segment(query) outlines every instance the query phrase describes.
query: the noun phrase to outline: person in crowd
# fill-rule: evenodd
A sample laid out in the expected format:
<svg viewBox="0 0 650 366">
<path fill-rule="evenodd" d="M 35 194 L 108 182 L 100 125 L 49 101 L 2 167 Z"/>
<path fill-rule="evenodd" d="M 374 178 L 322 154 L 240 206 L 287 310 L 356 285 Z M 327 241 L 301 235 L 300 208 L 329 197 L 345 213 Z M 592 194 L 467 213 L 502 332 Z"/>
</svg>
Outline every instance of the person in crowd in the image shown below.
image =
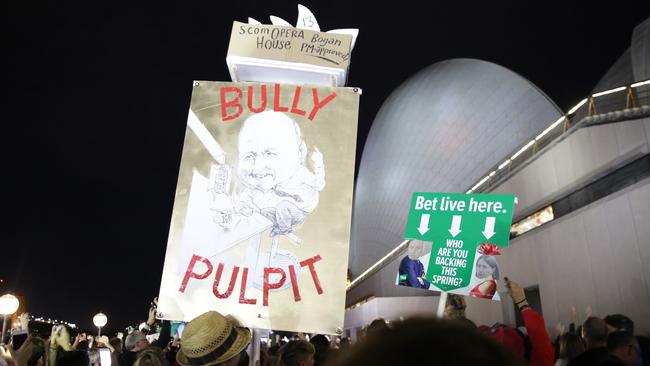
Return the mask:
<svg viewBox="0 0 650 366">
<path fill-rule="evenodd" d="M 620 314 L 612 314 L 605 317 L 604 320 L 607 324 L 610 332 L 619 331 L 627 332 L 632 335 L 635 335 L 634 330 L 634 323 L 631 319 L 624 315 Z M 638 342 L 641 352 L 642 362 L 641 360 L 642 365 L 650 365 L 650 340 L 647 336 L 636 335 L 637 342 Z"/>
<path fill-rule="evenodd" d="M 18 349 L 15 349 L 10 337 L 8 341 L 10 343 L 6 345 L 6 350 L 4 344 L 0 346 L 0 353 L 2 357 L 0 361 L 3 365 L 14 366 L 27 366 L 28 361 L 31 357 L 33 352 L 32 336 L 28 336 L 28 337 Z"/>
<path fill-rule="evenodd" d="M 409 243 L 407 250 L 407 255 L 402 259 L 398 270 L 399 278 L 398 285 L 407 286 L 417 288 L 429 289 L 430 285 L 429 281 L 427 280 L 424 268 L 424 264 L 418 259 L 425 254 L 424 243 L 418 240 L 414 240 Z"/>
<path fill-rule="evenodd" d="M 249 366 L 250 364 L 250 357 L 246 351 L 245 350 L 241 352 L 240 353 L 240 358 L 239 362 L 237 366 Z M 262 363 L 262 359 L 261 356 L 259 361 L 256 362 Z"/>
<path fill-rule="evenodd" d="M 465 312 L 467 306 L 464 297 L 460 295 L 452 294 L 448 294 L 444 311 L 443 316 L 446 319 L 453 320 L 474 328 L 476 328 L 476 324 L 467 318 Z"/>
<path fill-rule="evenodd" d="M 547 366 L 554 365 L 555 351 L 545 327 L 544 318 L 529 306 L 524 289 L 515 282 L 510 280 L 506 277 L 505 279 L 508 292 L 521 315 L 524 322 L 527 337 L 522 337 L 524 348 L 524 354 L 531 366 Z M 527 348 L 526 345 L 528 339 L 530 343 L 530 353 L 525 352 Z M 510 339 L 515 337 L 507 337 Z"/>
<path fill-rule="evenodd" d="M 120 354 L 123 352 L 123 348 L 122 341 L 120 338 L 116 337 L 109 339 L 109 343 L 113 350 L 113 352 L 119 355 Z"/>
<path fill-rule="evenodd" d="M 571 361 L 579 355 L 583 353 L 585 349 L 584 345 L 579 335 L 573 332 L 570 332 L 563 334 L 559 337 L 558 342 L 559 353 L 556 361 L 555 366 L 564 366 L 568 365 Z"/>
<path fill-rule="evenodd" d="M 49 346 L 49 362 L 48 366 L 87 366 L 89 362 L 86 352 L 74 349 L 71 343 L 70 331 L 66 325 L 60 324 L 52 327 Z"/>
<path fill-rule="evenodd" d="M 625 332 L 629 334 L 634 335 L 634 322 L 628 317 L 624 315 L 620 314 L 610 314 L 603 319 L 607 325 L 609 332 Z"/>
<path fill-rule="evenodd" d="M 176 335 L 175 335 L 168 345 L 167 347 L 163 352 L 164 355 L 167 362 L 166 363 L 168 364 L 177 366 L 176 363 L 176 356 L 177 352 L 180 347 L 180 338 Z"/>
<path fill-rule="evenodd" d="M 322 365 L 326 364 L 328 360 L 332 358 L 334 350 L 330 347 L 330 342 L 328 338 L 324 335 L 318 334 L 311 338 L 309 342 L 313 345 L 315 349 L 315 353 L 314 357 L 316 366 Z"/>
<path fill-rule="evenodd" d="M 136 353 L 145 349 L 150 346 L 145 334 L 139 330 L 135 330 L 126 336 L 125 343 L 125 347 L 127 351 Z"/>
<path fill-rule="evenodd" d="M 297 340 L 289 342 L 280 349 L 280 359 L 279 366 L 315 366 L 315 360 L 314 356 L 316 352 L 315 346 L 311 343 L 304 340 Z"/>
<path fill-rule="evenodd" d="M 497 323 L 491 326 L 483 325 L 477 329 L 486 334 L 493 340 L 506 347 L 511 352 L 519 358 L 527 363 L 530 363 L 531 357 L 531 348 L 532 348 L 530 340 L 525 333 L 523 333 L 520 329 L 500 323 Z"/>
<path fill-rule="evenodd" d="M 567 346 L 572 350 L 573 339 L 577 339 L 580 344 L 582 349 L 579 353 L 582 353 L 584 350 L 584 345 L 580 336 L 576 329 L 577 317 L 577 311 L 575 306 L 571 306 L 569 316 L 570 321 L 567 333 L 567 329 L 566 325 L 559 321 L 556 326 L 557 335 L 554 343 L 555 347 L 556 355 L 556 365 L 566 365 L 568 361 L 567 361 L 566 357 L 560 355 L 561 342 L 565 342 L 564 336 L 565 334 L 572 334 L 572 336 L 567 340 L 571 345 Z M 573 351 L 568 351 L 570 355 Z M 574 357 L 571 357 L 572 360 Z"/>
<path fill-rule="evenodd" d="M 124 342 L 124 347 L 125 349 L 121 354 L 117 355 L 118 365 L 121 366 L 132 366 L 136 360 L 138 353 L 150 347 L 156 347 L 161 350 L 167 347 L 168 344 L 171 339 L 171 323 L 165 319 L 162 323 L 162 327 L 159 338 L 153 342 L 150 343 L 143 332 L 139 330 L 132 331 L 126 338 Z M 146 323 L 147 327 L 151 327 L 155 322 L 155 317 L 157 306 L 157 299 L 154 299 L 150 307 L 147 321 Z"/>
<path fill-rule="evenodd" d="M 10 353 L 9 352 L 1 343 L 0 345 L 0 366 L 12 366 L 13 364 L 13 360 Z"/>
<path fill-rule="evenodd" d="M 381 318 L 377 318 L 370 323 L 366 329 L 366 336 L 371 336 L 384 334 L 386 332 L 390 329 L 385 319 Z"/>
<path fill-rule="evenodd" d="M 432 364 L 461 366 L 470 365 L 523 365 L 523 361 L 518 358 L 501 345 L 497 343 L 478 331 L 456 322 L 432 318 L 423 318 L 419 317 L 405 320 L 396 324 L 381 334 L 370 335 L 353 346 L 350 352 L 342 356 L 337 365 L 344 366 L 371 365 L 377 366 L 408 365 L 423 365 Z"/>
<path fill-rule="evenodd" d="M 339 348 L 341 352 L 347 352 L 350 348 L 352 344 L 351 339 L 348 337 L 342 337 L 339 344 Z"/>
<path fill-rule="evenodd" d="M 134 366 L 166 366 L 167 364 L 163 358 L 162 352 L 159 348 L 155 347 L 149 347 L 138 353 L 135 363 L 134 361 Z"/>
<path fill-rule="evenodd" d="M 242 356 L 251 340 L 251 334 L 248 329 L 240 326 L 234 320 L 214 311 L 209 311 L 190 321 L 183 332 L 180 348 L 177 353 L 176 360 L 181 366 L 235 366 L 239 365 Z"/>
<path fill-rule="evenodd" d="M 594 365 L 608 357 L 607 347 L 608 327 L 604 320 L 593 316 L 587 318 L 583 324 L 581 334 L 586 346 L 586 351 L 572 360 L 568 365 L 571 366 Z"/>
<path fill-rule="evenodd" d="M 15 366 L 46 366 L 47 362 L 46 352 L 46 343 L 41 337 L 35 337 L 29 336 L 19 349 L 14 349 L 12 342 L 6 347 L 9 355 L 7 364 Z"/>
<path fill-rule="evenodd" d="M 123 352 L 123 348 L 122 339 L 118 338 L 119 337 L 114 337 L 109 340 L 107 346 L 111 351 L 111 361 L 113 365 L 117 366 L 119 363 L 119 358 L 120 356 Z"/>
<path fill-rule="evenodd" d="M 268 348 L 267 353 L 267 357 L 263 366 L 276 366 L 279 364 L 280 350 L 280 345 L 276 344 L 275 344 Z"/>
<path fill-rule="evenodd" d="M 600 366 L 632 366 L 641 365 L 641 354 L 637 340 L 632 334 L 627 331 L 615 331 L 608 334 L 607 345 L 608 356 L 602 359 L 597 365 Z"/>
<path fill-rule="evenodd" d="M 98 348 L 108 348 L 110 352 L 111 356 L 111 363 L 117 365 L 119 364 L 119 357 L 122 352 L 117 352 L 116 348 L 113 345 L 115 344 L 121 351 L 121 342 L 118 338 L 114 338 L 110 340 L 107 336 L 100 336 L 95 339 L 94 344 L 96 348 L 89 350 L 88 355 L 91 360 L 91 364 L 100 364 L 100 356 Z M 116 341 L 112 340 L 115 339 Z"/>
<path fill-rule="evenodd" d="M 38 337 L 33 337 L 31 340 L 32 345 L 32 349 L 31 354 L 27 362 L 27 366 L 45 366 L 47 358 L 46 357 L 46 343 L 42 338 Z"/>
<path fill-rule="evenodd" d="M 443 315 L 445 319 L 454 320 L 465 319 L 466 317 L 465 311 L 467 306 L 464 297 L 459 295 L 449 293 L 447 296 L 445 307 Z"/>
</svg>

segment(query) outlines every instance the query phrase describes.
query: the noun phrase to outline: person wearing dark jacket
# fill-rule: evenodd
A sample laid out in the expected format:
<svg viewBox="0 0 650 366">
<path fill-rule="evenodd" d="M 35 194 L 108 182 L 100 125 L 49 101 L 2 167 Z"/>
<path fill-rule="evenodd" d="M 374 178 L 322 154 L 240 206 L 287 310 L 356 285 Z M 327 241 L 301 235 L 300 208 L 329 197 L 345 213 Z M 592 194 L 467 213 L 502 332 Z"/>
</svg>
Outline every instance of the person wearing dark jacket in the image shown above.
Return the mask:
<svg viewBox="0 0 650 366">
<path fill-rule="evenodd" d="M 641 352 L 636 338 L 628 332 L 624 331 L 614 331 L 609 334 L 607 344 L 608 356 L 606 357 L 597 364 L 600 366 L 631 366 L 640 365 L 641 357 Z"/>
<path fill-rule="evenodd" d="M 586 351 L 571 361 L 567 366 L 579 366 L 596 365 L 608 357 L 607 345 L 608 329 L 607 325 L 604 320 L 593 316 L 584 321 L 582 328 L 582 337 L 586 344 Z"/>
<path fill-rule="evenodd" d="M 162 328 L 158 339 L 150 343 L 147 339 L 145 333 L 139 330 L 135 330 L 128 335 L 125 340 L 125 349 L 118 357 L 118 366 L 132 366 L 135 362 L 139 352 L 150 347 L 156 347 L 162 350 L 166 348 L 171 339 L 171 325 L 170 321 L 164 320 L 162 322 Z M 155 323 L 156 305 L 156 301 L 155 299 L 149 310 L 149 315 L 146 323 L 147 327 L 151 327 Z"/>
<path fill-rule="evenodd" d="M 626 332 L 631 335 L 634 335 L 641 351 L 641 365 L 650 365 L 650 340 L 648 337 L 640 335 L 635 335 L 634 331 L 634 322 L 626 316 L 621 314 L 610 314 L 605 317 L 604 320 L 607 324 L 610 332 L 619 331 Z"/>
</svg>

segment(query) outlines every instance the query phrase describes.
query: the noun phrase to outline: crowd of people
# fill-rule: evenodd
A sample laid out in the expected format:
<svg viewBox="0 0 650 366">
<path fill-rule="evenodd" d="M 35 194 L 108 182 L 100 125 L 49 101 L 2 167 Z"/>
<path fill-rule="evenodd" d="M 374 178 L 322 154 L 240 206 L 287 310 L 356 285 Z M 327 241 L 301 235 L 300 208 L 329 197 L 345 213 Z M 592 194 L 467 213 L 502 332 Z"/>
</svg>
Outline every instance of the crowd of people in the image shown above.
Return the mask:
<svg viewBox="0 0 650 366">
<path fill-rule="evenodd" d="M 649 365 L 648 351 L 650 342 L 647 337 L 635 336 L 633 321 L 624 315 L 616 314 L 600 318 L 590 314 L 584 322 L 577 326 L 577 316 L 574 308 L 570 327 L 558 326 L 558 336 L 553 342 L 546 329 L 543 317 L 529 305 L 523 289 L 516 283 L 506 279 L 509 294 L 524 322 L 524 327 L 518 328 L 502 324 L 478 326 L 465 316 L 466 303 L 462 296 L 448 294 L 443 319 L 419 317 L 390 323 L 378 318 L 367 326 L 354 344 L 346 337 L 310 336 L 298 333 L 290 339 L 277 337 L 260 345 L 259 366 L 395 365 L 425 365 L 429 364 L 480 365 L 580 366 L 585 365 Z M 252 336 L 251 331 L 232 317 L 213 311 L 202 314 L 187 324 L 180 338 L 171 334 L 169 321 L 162 321 L 160 332 L 156 332 L 156 337 L 147 337 L 155 328 L 156 305 L 152 303 L 146 323 L 139 330 L 133 330 L 124 337 L 121 332 L 112 338 L 105 336 L 92 337 L 80 332 L 73 337 L 70 329 L 64 325 L 54 325 L 47 339 L 30 334 L 20 346 L 8 338 L 0 349 L 0 366 L 202 366 L 223 365 L 230 366 L 249 365 Z M 29 328 L 29 318 L 21 316 L 21 328 Z"/>
</svg>

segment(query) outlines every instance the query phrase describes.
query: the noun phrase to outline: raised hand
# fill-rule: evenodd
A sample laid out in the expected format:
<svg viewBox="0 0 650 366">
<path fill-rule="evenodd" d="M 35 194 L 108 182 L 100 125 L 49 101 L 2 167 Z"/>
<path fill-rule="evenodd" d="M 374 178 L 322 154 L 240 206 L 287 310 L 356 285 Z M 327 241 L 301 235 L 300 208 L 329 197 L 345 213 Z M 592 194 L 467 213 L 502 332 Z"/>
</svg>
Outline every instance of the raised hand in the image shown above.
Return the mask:
<svg viewBox="0 0 650 366">
<path fill-rule="evenodd" d="M 571 306 L 570 317 L 570 322 L 573 323 L 577 323 L 577 311 L 575 306 Z"/>
<path fill-rule="evenodd" d="M 67 328 L 62 325 L 58 325 L 59 329 L 58 333 L 57 340 L 58 345 L 62 347 L 65 351 L 69 351 L 72 350 L 70 335 Z"/>
<path fill-rule="evenodd" d="M 23 330 L 27 330 L 28 329 L 29 319 L 29 313 L 27 312 L 23 312 L 25 313 L 20 314 L 19 319 L 21 325 L 21 329 Z"/>
<path fill-rule="evenodd" d="M 505 278 L 506 286 L 511 297 L 516 306 L 520 307 L 526 303 L 526 296 L 523 288 L 513 281 L 511 281 L 507 278 Z"/>
<path fill-rule="evenodd" d="M 72 348 L 77 349 L 78 346 L 80 342 L 85 340 L 85 335 L 81 333 L 78 333 L 75 337 L 72 347 Z"/>
<path fill-rule="evenodd" d="M 2 359 L 6 365 L 11 365 L 12 359 L 11 355 L 8 350 L 1 346 L 0 347 L 0 359 Z"/>
<path fill-rule="evenodd" d="M 158 299 L 156 296 L 152 302 L 150 308 L 149 307 L 148 318 L 146 324 L 150 326 L 154 324 L 155 320 Z"/>
<path fill-rule="evenodd" d="M 14 361 L 16 366 L 27 366 L 27 363 L 31 356 L 33 347 L 31 336 L 28 336 L 24 343 L 23 343 L 19 349 L 15 350 L 11 342 L 7 347 L 11 357 Z"/>
</svg>

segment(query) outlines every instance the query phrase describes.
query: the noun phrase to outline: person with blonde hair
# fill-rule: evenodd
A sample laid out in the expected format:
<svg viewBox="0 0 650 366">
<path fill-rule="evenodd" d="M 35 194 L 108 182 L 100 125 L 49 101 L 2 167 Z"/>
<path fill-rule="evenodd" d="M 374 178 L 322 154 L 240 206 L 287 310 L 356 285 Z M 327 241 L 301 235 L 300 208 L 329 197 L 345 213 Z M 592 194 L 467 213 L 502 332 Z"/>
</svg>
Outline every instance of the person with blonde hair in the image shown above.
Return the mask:
<svg viewBox="0 0 650 366">
<path fill-rule="evenodd" d="M 162 352 L 159 348 L 155 347 L 150 347 L 138 353 L 134 366 L 164 366 L 167 364 L 164 359 Z"/>
</svg>

